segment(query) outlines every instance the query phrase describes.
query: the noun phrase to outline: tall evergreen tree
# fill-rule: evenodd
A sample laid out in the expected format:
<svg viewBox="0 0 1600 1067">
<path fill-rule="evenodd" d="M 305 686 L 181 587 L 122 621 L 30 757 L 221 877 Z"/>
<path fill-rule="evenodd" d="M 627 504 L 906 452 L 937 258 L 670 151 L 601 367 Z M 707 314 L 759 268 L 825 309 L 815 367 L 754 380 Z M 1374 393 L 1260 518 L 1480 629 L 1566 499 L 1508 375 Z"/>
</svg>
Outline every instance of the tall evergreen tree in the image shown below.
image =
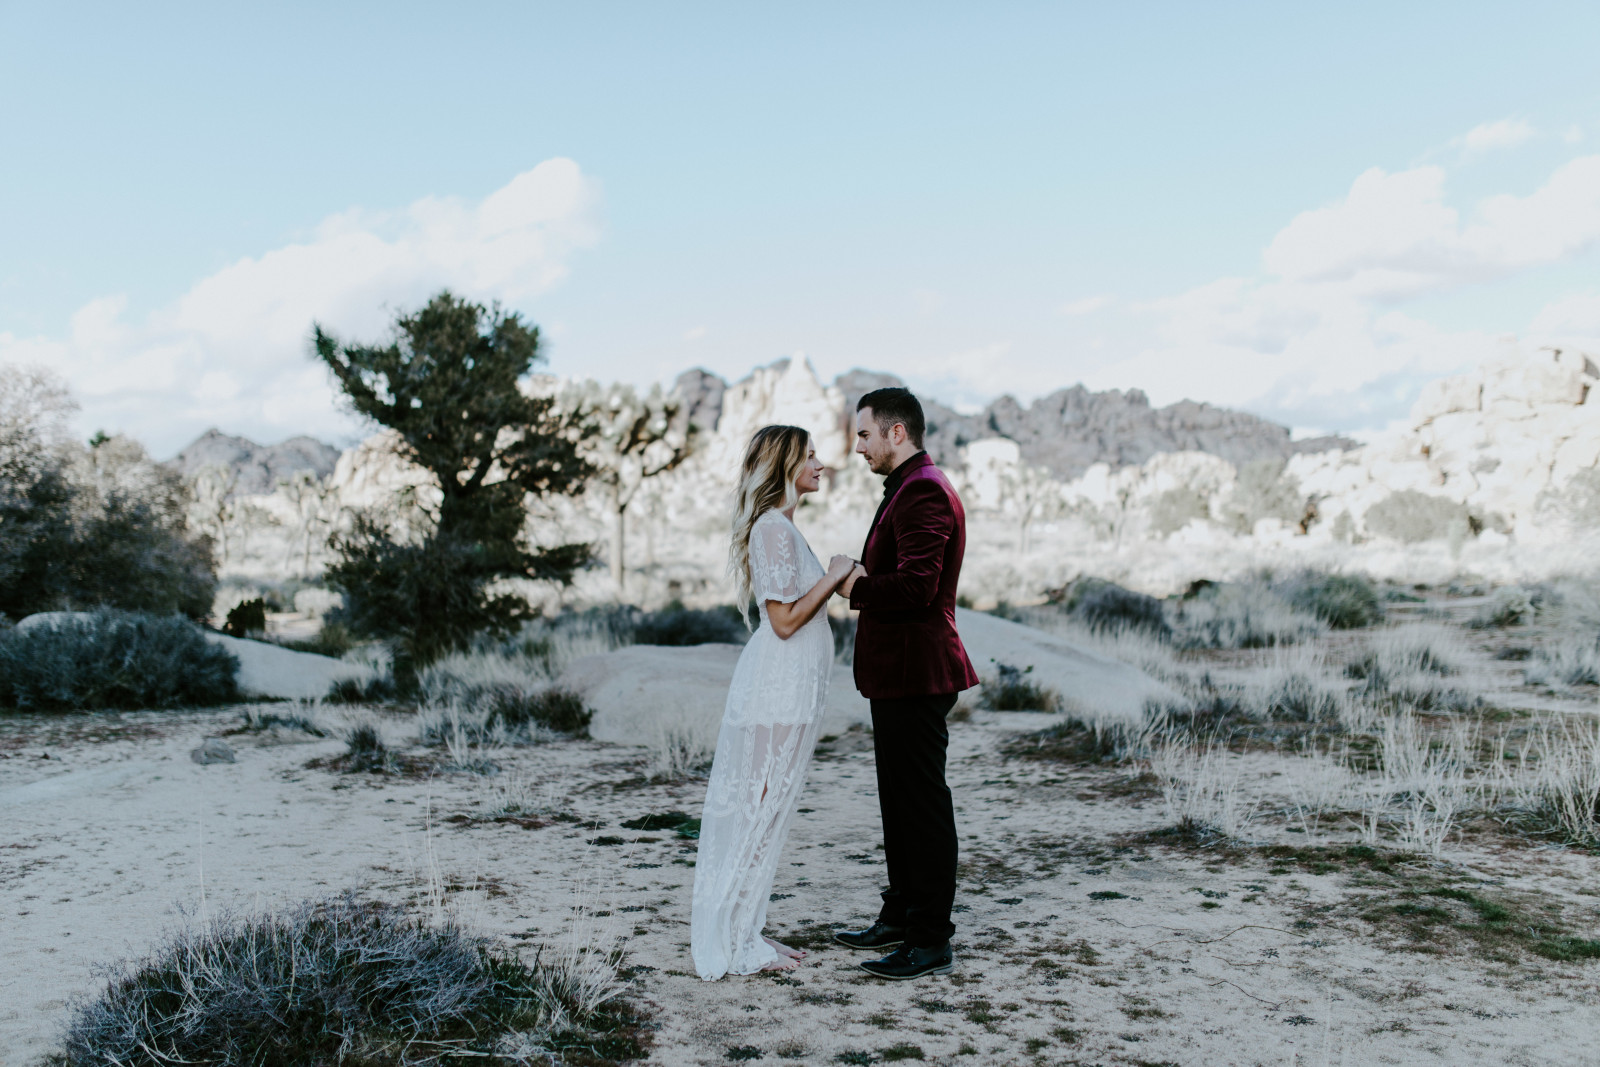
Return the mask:
<svg viewBox="0 0 1600 1067">
<path fill-rule="evenodd" d="M 519 315 L 465 301 L 445 290 L 417 312 L 396 317 L 393 340 L 387 345 L 342 344 L 318 325 L 314 333 L 314 353 L 331 370 L 355 412 L 397 433 L 404 456 L 432 473 L 442 496 L 431 531 L 419 543 L 397 541 L 380 521 L 367 516 L 333 542 L 339 560 L 328 571 L 329 580 L 346 594 L 345 621 L 360 632 L 399 639 L 402 652 L 415 664 L 425 663 L 483 631 L 504 632 L 531 613 L 525 598 L 493 584 L 511 578 L 565 581 L 592 557 L 590 545 L 530 546 L 523 537 L 527 496 L 580 493 L 591 470 L 578 451 L 584 427 L 576 418 L 556 411 L 553 399 L 524 392 L 523 382 L 542 357 L 538 327 L 523 322 Z"/>
</svg>

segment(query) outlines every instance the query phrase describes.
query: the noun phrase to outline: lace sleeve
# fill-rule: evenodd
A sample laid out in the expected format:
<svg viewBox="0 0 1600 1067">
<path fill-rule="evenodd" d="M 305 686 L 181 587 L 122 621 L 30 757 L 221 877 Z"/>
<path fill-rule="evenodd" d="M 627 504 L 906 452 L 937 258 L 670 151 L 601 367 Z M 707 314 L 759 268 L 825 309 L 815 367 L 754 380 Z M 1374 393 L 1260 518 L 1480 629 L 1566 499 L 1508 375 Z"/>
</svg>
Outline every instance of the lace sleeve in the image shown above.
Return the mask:
<svg viewBox="0 0 1600 1067">
<path fill-rule="evenodd" d="M 800 585 L 800 554 L 794 529 L 779 517 L 761 517 L 753 527 L 750 540 L 751 589 L 758 602 L 771 600 L 792 604 L 807 591 Z"/>
</svg>

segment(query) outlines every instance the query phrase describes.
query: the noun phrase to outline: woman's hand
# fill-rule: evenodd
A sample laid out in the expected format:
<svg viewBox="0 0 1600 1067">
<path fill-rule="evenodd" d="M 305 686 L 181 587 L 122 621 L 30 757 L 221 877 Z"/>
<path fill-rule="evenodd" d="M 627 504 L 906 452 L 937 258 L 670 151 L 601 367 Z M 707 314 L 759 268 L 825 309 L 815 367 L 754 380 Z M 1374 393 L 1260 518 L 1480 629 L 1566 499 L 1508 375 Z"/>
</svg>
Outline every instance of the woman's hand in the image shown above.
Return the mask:
<svg viewBox="0 0 1600 1067">
<path fill-rule="evenodd" d="M 827 572 L 828 579 L 835 585 L 841 583 L 849 574 L 855 565 L 853 558 L 847 555 L 838 554 L 832 557 Z"/>
</svg>

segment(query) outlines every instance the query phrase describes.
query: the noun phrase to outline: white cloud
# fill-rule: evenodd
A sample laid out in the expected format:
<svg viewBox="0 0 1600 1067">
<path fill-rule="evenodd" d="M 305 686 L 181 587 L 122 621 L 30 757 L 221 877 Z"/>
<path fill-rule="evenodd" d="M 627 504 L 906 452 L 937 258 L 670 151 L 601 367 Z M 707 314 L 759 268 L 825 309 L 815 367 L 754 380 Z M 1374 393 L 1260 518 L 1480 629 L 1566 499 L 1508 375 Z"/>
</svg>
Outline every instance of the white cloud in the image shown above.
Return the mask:
<svg viewBox="0 0 1600 1067">
<path fill-rule="evenodd" d="M 1432 165 L 1390 175 L 1376 167 L 1358 176 L 1344 201 L 1300 214 L 1278 233 L 1263 255 L 1268 269 L 1294 282 L 1342 284 L 1354 293 L 1370 299 L 1393 299 L 1505 274 L 1514 270 L 1565 258 L 1600 240 L 1600 155 L 1576 158 L 1554 171 L 1544 186 L 1526 196 L 1501 195 L 1482 200 L 1465 226 L 1458 211 L 1444 203 L 1444 170 Z"/>
<path fill-rule="evenodd" d="M 1535 136 L 1537 132 L 1530 124 L 1520 119 L 1503 119 L 1480 124 L 1455 141 L 1469 154 L 1477 154 L 1495 150 L 1514 147 Z"/>
<path fill-rule="evenodd" d="M 172 451 L 210 424 L 268 440 L 303 431 L 338 436 L 353 427 L 340 411 L 325 372 L 306 355 L 313 320 L 345 337 L 378 339 L 397 310 L 414 307 L 443 286 L 476 300 L 499 300 L 511 306 L 547 290 L 566 275 L 572 252 L 595 241 L 595 185 L 568 159 L 550 159 L 523 173 L 479 202 L 428 196 L 395 213 L 354 210 L 324 220 L 311 239 L 238 261 L 201 280 L 171 304 L 130 323 L 123 297 L 97 298 L 75 313 L 65 338 L 20 338 L 0 333 L 0 362 L 46 362 L 67 378 L 83 405 L 82 426 L 132 432 L 159 454 Z"/>
<path fill-rule="evenodd" d="M 1094 295 L 1065 303 L 1060 309 L 1061 314 L 1071 317 L 1088 315 L 1105 307 L 1110 304 L 1112 297 L 1104 295 Z"/>
<path fill-rule="evenodd" d="M 1530 326 L 1530 333 L 1534 339 L 1542 343 L 1571 344 L 1582 348 L 1592 356 L 1600 356 L 1600 290 L 1565 295 L 1545 306 L 1535 317 Z"/>
<path fill-rule="evenodd" d="M 1399 309 L 1406 297 L 1440 291 L 1571 258 L 1600 241 L 1600 156 L 1586 156 L 1563 164 L 1532 194 L 1489 196 L 1464 213 L 1445 202 L 1445 171 L 1431 165 L 1393 174 L 1375 168 L 1358 176 L 1344 200 L 1292 218 L 1264 250 L 1265 276 L 1224 279 L 1142 306 L 1154 317 L 1153 338 L 1138 351 L 1087 376 L 1095 387 L 1144 387 L 1158 404 L 1188 397 L 1243 407 L 1299 425 L 1376 426 L 1404 413 L 1421 381 L 1462 368 L 1500 352 L 1504 337 L 1480 331 L 1446 330 Z M 1551 305 L 1530 326 L 1532 334 L 1600 336 L 1600 296 L 1584 295 Z"/>
<path fill-rule="evenodd" d="M 703 325 L 697 325 L 686 331 L 683 335 L 683 339 L 687 341 L 695 341 L 705 337 L 708 332 L 707 327 Z"/>
</svg>

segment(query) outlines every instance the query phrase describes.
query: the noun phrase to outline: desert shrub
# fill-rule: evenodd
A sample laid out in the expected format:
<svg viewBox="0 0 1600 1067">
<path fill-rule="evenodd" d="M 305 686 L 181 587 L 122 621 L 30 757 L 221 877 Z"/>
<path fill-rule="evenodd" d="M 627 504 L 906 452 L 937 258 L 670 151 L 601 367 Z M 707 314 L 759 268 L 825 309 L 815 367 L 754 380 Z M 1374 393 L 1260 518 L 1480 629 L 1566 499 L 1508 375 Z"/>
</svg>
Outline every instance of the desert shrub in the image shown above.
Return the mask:
<svg viewBox="0 0 1600 1067">
<path fill-rule="evenodd" d="M 1291 605 L 1297 609 L 1317 617 L 1334 629 L 1355 629 L 1373 625 L 1383 619 L 1383 602 L 1376 585 L 1367 576 L 1322 573 L 1313 571 L 1306 571 L 1283 581 L 1281 587 Z"/>
<path fill-rule="evenodd" d="M 243 638 L 249 635 L 264 633 L 266 626 L 266 604 L 263 598 L 259 597 L 242 601 L 227 612 L 223 630 L 227 635 Z"/>
<path fill-rule="evenodd" d="M 1520 755 L 1522 772 L 1515 784 L 1515 803 L 1534 817 L 1537 830 L 1553 830 L 1568 842 L 1591 848 L 1600 847 L 1600 727 L 1592 722 L 1555 721 L 1545 723 L 1531 732 Z"/>
<path fill-rule="evenodd" d="M 1245 688 L 1244 705 L 1251 717 L 1269 721 L 1343 722 L 1348 699 L 1346 688 L 1330 675 L 1323 660 L 1315 651 L 1303 646 L 1293 652 L 1280 653 L 1255 676 Z"/>
<path fill-rule="evenodd" d="M 1600 685 L 1600 638 L 1569 636 L 1553 644 L 1536 648 L 1525 672 L 1525 680 L 1530 684 Z"/>
<path fill-rule="evenodd" d="M 633 622 L 633 642 L 637 644 L 673 646 L 688 646 L 709 643 L 724 643 L 743 644 L 748 640 L 749 632 L 741 619 L 737 608 L 726 606 L 702 610 L 686 608 L 680 601 L 674 601 L 658 612 L 641 613 Z"/>
<path fill-rule="evenodd" d="M 1058 612 L 1093 632 L 1110 632 L 1138 628 L 1163 637 L 1171 635 L 1159 601 L 1100 578 L 1085 576 L 1073 580 L 1063 587 L 1048 593 L 1048 605 Z M 1037 626 L 1037 613 L 1034 609 L 1014 608 L 1003 601 L 992 611 L 996 616 Z"/>
<path fill-rule="evenodd" d="M 1040 685 L 1030 678 L 1033 667 L 1020 668 L 1002 663 L 996 663 L 995 677 L 982 683 L 979 701 L 980 706 L 989 710 L 1055 712 L 1061 709 L 1061 696 L 1054 689 Z"/>
<path fill-rule="evenodd" d="M 376 672 L 363 677 L 347 677 L 332 683 L 325 699 L 333 703 L 356 704 L 380 704 L 395 700 L 399 694 L 393 678 L 388 672 Z"/>
<path fill-rule="evenodd" d="M 1345 668 L 1347 676 L 1364 681 L 1363 691 L 1368 700 L 1393 702 L 1403 707 L 1423 711 L 1459 711 L 1475 709 L 1484 701 L 1474 690 L 1477 682 L 1469 676 L 1468 652 L 1456 635 L 1442 626 L 1410 625 L 1375 633 L 1365 654 Z"/>
<path fill-rule="evenodd" d="M 394 762 L 393 756 L 376 725 L 369 723 L 363 723 L 350 728 L 345 735 L 347 751 L 343 759 L 344 769 L 356 772 L 383 772 L 388 770 Z"/>
<path fill-rule="evenodd" d="M 1157 779 L 1168 814 L 1180 832 L 1198 838 L 1242 838 L 1256 818 L 1260 802 L 1246 790 L 1240 772 L 1223 746 L 1198 746 L 1188 739 L 1173 738 L 1157 746 L 1150 759 L 1150 771 Z"/>
<path fill-rule="evenodd" d="M 1445 497 L 1412 490 L 1402 490 L 1391 494 L 1365 511 L 1364 524 L 1370 534 L 1408 543 L 1445 539 L 1450 536 L 1452 528 L 1470 527 L 1471 520 L 1466 506 Z"/>
<path fill-rule="evenodd" d="M 499 689 L 486 694 L 488 706 L 487 727 L 500 726 L 514 733 L 535 726 L 576 737 L 586 737 L 594 712 L 585 705 L 580 694 L 568 689 L 553 686 L 530 691 L 515 689 Z"/>
<path fill-rule="evenodd" d="M 1543 590 L 1536 587 L 1510 586 L 1496 590 L 1488 603 L 1475 614 L 1470 623 L 1474 629 L 1502 628 L 1521 625 L 1530 621 L 1540 609 L 1545 599 Z"/>
<path fill-rule="evenodd" d="M 196 625 L 179 616 L 163 617 L 103 609 L 86 615 L 70 616 L 0 632 L 0 705 L 26 710 L 83 710 L 105 708 L 165 708 L 228 703 L 236 699 L 238 662 L 232 654 L 208 641 Z"/>
<path fill-rule="evenodd" d="M 1285 475 L 1286 461 L 1279 457 L 1246 462 L 1239 467 L 1234 492 L 1223 508 L 1229 524 L 1236 532 L 1250 534 L 1260 519 L 1275 518 L 1291 523 L 1300 521 L 1305 514 L 1305 503 L 1297 481 Z"/>
<path fill-rule="evenodd" d="M 316 704 L 312 702 L 297 702 L 297 710 L 287 712 L 259 706 L 246 706 L 242 713 L 244 729 L 252 733 L 261 733 L 280 728 L 305 733 L 313 737 L 322 738 L 328 736 L 328 729 L 320 718 Z"/>
<path fill-rule="evenodd" d="M 652 719 L 646 740 L 646 765 L 651 778 L 658 781 L 673 781 L 704 774 L 709 770 L 716 746 L 716 729 L 707 731 L 684 719 L 657 716 Z"/>
<path fill-rule="evenodd" d="M 1266 648 L 1312 640 L 1326 630 L 1326 624 L 1315 616 L 1297 609 L 1263 581 L 1253 580 L 1240 583 L 1220 583 L 1203 588 L 1193 597 L 1175 606 L 1172 616 L 1175 643 L 1184 648 Z"/>
<path fill-rule="evenodd" d="M 1153 597 L 1132 591 L 1110 583 L 1102 583 L 1084 591 L 1075 601 L 1069 611 L 1070 615 L 1095 631 L 1130 629 L 1142 630 L 1161 637 L 1170 637 L 1171 630 L 1164 617 L 1161 602 Z"/>
<path fill-rule="evenodd" d="M 410 1065 L 507 1060 L 508 1046 L 555 1061 L 564 1047 L 611 1048 L 615 1059 L 640 1057 L 644 1050 L 625 1032 L 626 1016 L 605 1008 L 621 991 L 614 957 L 595 950 L 537 955 L 530 966 L 449 924 L 431 925 L 406 917 L 399 909 L 344 896 L 249 919 L 229 916 L 181 931 L 143 958 L 113 968 L 106 989 L 75 1007 L 61 1049 L 48 1061 L 55 1067 L 162 1067 L 182 1063 L 333 1065 Z"/>
<path fill-rule="evenodd" d="M 1209 506 L 1204 495 L 1190 487 L 1178 487 L 1159 494 L 1150 504 L 1150 527 L 1152 532 L 1162 537 L 1170 536 L 1195 519 L 1206 519 L 1210 517 Z"/>
</svg>

